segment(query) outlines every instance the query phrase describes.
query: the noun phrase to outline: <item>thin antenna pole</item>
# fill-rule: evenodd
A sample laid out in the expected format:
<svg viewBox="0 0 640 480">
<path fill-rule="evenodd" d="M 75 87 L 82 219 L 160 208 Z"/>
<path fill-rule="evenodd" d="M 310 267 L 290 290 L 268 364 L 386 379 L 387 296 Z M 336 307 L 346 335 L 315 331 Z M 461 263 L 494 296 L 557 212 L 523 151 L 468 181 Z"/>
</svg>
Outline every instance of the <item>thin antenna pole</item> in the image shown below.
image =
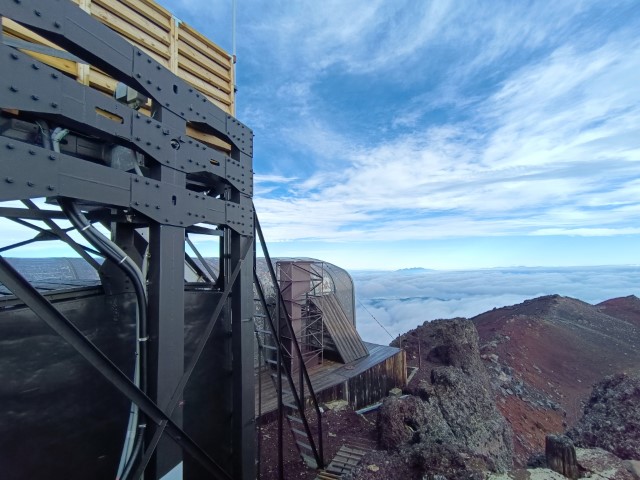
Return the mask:
<svg viewBox="0 0 640 480">
<path fill-rule="evenodd" d="M 233 79 L 234 83 L 233 87 L 234 93 L 234 114 L 237 114 L 237 61 L 236 38 L 236 27 L 237 5 L 237 0 L 232 0 L 232 57 Z"/>
</svg>

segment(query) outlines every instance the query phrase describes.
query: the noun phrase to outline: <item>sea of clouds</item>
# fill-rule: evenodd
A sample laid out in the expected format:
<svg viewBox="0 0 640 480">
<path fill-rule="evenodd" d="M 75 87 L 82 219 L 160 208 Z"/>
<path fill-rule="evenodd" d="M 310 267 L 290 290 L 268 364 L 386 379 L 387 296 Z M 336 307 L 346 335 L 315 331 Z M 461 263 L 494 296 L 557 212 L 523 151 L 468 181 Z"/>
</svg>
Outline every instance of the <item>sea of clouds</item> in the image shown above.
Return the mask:
<svg viewBox="0 0 640 480">
<path fill-rule="evenodd" d="M 365 341 L 388 345 L 392 338 L 427 321 L 444 318 L 463 317 L 470 318 L 493 308 L 516 304 L 543 295 L 558 294 L 575 298 L 594 304 L 612 298 L 630 295 L 640 296 L 640 266 L 603 266 L 599 267 L 547 268 L 518 268 L 459 271 L 406 270 L 394 271 L 350 271 L 355 284 L 357 329 Z"/>
</svg>

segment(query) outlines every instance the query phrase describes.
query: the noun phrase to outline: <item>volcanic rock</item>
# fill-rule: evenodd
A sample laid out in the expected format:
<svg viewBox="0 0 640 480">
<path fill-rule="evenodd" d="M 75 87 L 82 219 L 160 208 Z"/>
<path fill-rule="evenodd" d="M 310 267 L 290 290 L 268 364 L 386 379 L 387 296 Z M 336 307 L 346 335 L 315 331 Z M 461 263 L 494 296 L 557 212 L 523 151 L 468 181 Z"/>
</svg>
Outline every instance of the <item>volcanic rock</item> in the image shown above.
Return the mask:
<svg viewBox="0 0 640 480">
<path fill-rule="evenodd" d="M 635 460 L 640 459 L 640 375 L 617 374 L 606 378 L 595 386 L 589 401 L 584 410 L 584 415 L 576 425 L 566 433 L 578 446 L 587 447 L 598 447 L 606 450 L 623 459 Z"/>
<path fill-rule="evenodd" d="M 420 338 L 424 365 L 430 372 L 429 378 L 420 380 L 417 388 L 411 391 L 414 395 L 387 398 L 380 409 L 378 419 L 379 442 L 382 447 L 394 450 L 418 471 L 430 475 L 443 475 L 448 479 L 464 479 L 483 478 L 483 471 L 505 471 L 512 466 L 512 441 L 510 428 L 496 408 L 488 375 L 480 357 L 477 331 L 470 321 L 462 319 L 428 322 L 408 334 Z"/>
</svg>

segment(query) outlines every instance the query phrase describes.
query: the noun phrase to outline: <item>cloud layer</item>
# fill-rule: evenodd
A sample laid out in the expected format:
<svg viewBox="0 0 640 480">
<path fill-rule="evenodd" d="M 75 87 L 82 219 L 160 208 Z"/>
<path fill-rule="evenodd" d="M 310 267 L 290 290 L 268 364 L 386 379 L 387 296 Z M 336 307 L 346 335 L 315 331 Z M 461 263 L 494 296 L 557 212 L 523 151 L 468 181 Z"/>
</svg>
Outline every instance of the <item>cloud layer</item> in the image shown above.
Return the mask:
<svg viewBox="0 0 640 480">
<path fill-rule="evenodd" d="M 583 268 L 529 268 L 495 269 L 471 271 L 418 271 L 370 272 L 360 271 L 352 272 L 356 290 L 357 329 L 365 340 L 386 345 L 392 340 L 379 323 L 395 337 L 427 321 L 441 318 L 472 317 L 496 307 L 511 305 L 543 295 L 558 294 L 575 298 L 594 304 L 612 298 L 634 294 L 638 295 L 638 286 L 640 282 L 640 269 L 636 267 L 587 267 Z"/>
</svg>

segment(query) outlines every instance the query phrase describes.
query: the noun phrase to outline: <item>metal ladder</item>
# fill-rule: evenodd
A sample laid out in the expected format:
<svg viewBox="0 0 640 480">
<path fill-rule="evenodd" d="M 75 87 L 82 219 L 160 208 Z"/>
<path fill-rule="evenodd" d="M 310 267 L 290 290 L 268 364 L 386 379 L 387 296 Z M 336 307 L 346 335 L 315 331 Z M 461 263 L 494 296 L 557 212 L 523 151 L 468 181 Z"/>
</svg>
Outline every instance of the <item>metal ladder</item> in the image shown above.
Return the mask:
<svg viewBox="0 0 640 480">
<path fill-rule="evenodd" d="M 258 219 L 256 214 L 255 222 L 256 230 L 265 258 L 276 296 L 275 321 L 268 307 L 264 291 L 254 265 L 254 282 L 257 295 L 264 312 L 264 328 L 260 329 L 256 328 L 256 336 L 261 354 L 266 364 L 271 366 L 273 370 L 270 375 L 275 386 L 278 399 L 278 464 L 279 478 L 284 480 L 283 449 L 283 424 L 285 417 L 302 460 L 311 468 L 318 469 L 324 468 L 324 460 L 321 411 L 305 365 L 303 356 L 282 297 L 277 279 Z M 312 432 L 307 412 L 307 405 L 315 414 L 317 425 L 316 433 Z M 290 366 L 292 357 L 296 360 L 298 371 L 293 373 Z M 283 338 L 290 342 L 291 347 L 289 351 L 284 344 Z M 292 375 L 296 374 L 297 380 Z"/>
</svg>

